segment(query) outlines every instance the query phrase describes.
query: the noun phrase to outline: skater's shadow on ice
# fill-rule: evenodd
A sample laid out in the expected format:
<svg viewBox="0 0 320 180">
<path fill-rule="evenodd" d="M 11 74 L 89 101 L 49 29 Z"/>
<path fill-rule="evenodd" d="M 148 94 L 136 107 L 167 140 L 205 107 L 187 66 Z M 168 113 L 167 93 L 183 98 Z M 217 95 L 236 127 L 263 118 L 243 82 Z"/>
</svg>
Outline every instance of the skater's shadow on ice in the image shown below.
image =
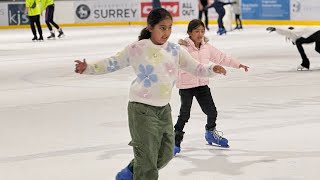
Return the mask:
<svg viewBox="0 0 320 180">
<path fill-rule="evenodd" d="M 217 173 L 229 175 L 238 175 L 243 173 L 242 170 L 244 168 L 251 165 L 261 163 L 272 163 L 278 160 L 285 159 L 299 158 L 314 157 L 320 157 L 320 151 L 307 152 L 273 151 L 254 151 L 235 149 L 231 149 L 224 151 L 221 149 L 208 150 L 214 155 L 209 156 L 201 154 L 181 156 L 177 157 L 182 160 L 189 161 L 193 167 L 181 170 L 180 173 L 182 176 L 186 176 L 192 173 L 202 172 Z M 245 161 L 241 161 L 233 162 L 229 160 L 229 155 L 224 154 L 224 152 L 231 153 L 230 157 L 243 157 L 240 159 L 246 159 Z M 255 159 L 253 160 L 247 160 L 249 159 Z"/>
<path fill-rule="evenodd" d="M 228 155 L 225 155 L 220 152 L 215 152 L 216 155 L 210 158 L 199 159 L 185 156 L 186 157 L 182 157 L 183 160 L 190 161 L 194 167 L 192 168 L 185 169 L 181 171 L 180 170 L 180 174 L 185 176 L 191 173 L 202 172 L 215 172 L 223 174 L 232 175 L 237 175 L 242 174 L 242 173 L 241 169 L 245 167 L 256 163 L 260 163 L 274 161 L 269 159 L 254 160 L 238 162 L 232 162 L 228 160 Z"/>
<path fill-rule="evenodd" d="M 133 152 L 132 148 L 128 147 L 129 148 L 117 149 L 105 151 L 105 153 L 99 156 L 98 159 L 101 160 L 115 158 L 113 157 L 120 156 L 129 155 L 131 156 Z"/>
<path fill-rule="evenodd" d="M 24 161 L 49 158 L 60 157 L 68 156 L 73 155 L 79 154 L 77 155 L 102 151 L 107 150 L 105 154 L 97 158 L 98 160 L 106 159 L 119 155 L 123 155 L 132 154 L 132 149 L 129 148 L 131 147 L 125 147 L 128 145 L 118 144 L 114 144 L 112 145 L 105 145 L 88 147 L 76 148 L 72 149 L 68 149 L 53 151 L 44 152 L 40 153 L 36 153 L 18 156 L 0 157 L 0 163 L 7 163 Z"/>
</svg>

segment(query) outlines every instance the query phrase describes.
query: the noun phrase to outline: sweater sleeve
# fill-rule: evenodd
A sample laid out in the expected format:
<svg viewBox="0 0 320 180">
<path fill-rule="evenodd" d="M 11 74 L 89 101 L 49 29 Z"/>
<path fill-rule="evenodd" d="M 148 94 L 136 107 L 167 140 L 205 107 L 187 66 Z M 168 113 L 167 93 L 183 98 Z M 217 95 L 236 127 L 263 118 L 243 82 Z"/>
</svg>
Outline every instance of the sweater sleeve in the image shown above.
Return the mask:
<svg viewBox="0 0 320 180">
<path fill-rule="evenodd" d="M 125 48 L 125 49 L 119 52 L 115 55 L 96 62 L 92 64 L 88 64 L 86 69 L 84 72 L 84 74 L 90 74 L 94 75 L 105 74 L 113 72 L 124 68 L 129 66 L 130 64 L 129 60 L 128 47 Z"/>
<path fill-rule="evenodd" d="M 239 68 L 240 64 L 240 62 L 238 60 L 226 55 L 226 54 L 222 52 L 214 47 L 210 45 L 210 61 L 214 62 L 215 63 L 224 66 L 236 68 Z"/>
<path fill-rule="evenodd" d="M 214 64 L 212 63 L 206 64 L 202 64 L 200 63 L 191 56 L 188 51 L 183 48 L 180 48 L 179 59 L 179 68 L 196 76 L 203 77 L 212 77 L 218 74 L 213 71 Z"/>
<path fill-rule="evenodd" d="M 276 28 L 276 32 L 281 35 L 285 36 L 292 40 L 294 42 L 300 37 L 294 32 L 296 31 L 290 30 L 286 30 L 278 28 Z"/>
</svg>

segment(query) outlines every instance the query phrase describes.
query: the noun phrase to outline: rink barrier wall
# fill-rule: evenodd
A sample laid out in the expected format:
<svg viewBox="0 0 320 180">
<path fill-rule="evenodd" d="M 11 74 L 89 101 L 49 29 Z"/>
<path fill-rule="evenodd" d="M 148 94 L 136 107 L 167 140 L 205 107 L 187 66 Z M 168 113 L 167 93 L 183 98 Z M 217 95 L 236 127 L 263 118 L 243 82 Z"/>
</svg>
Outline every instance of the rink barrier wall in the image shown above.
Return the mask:
<svg viewBox="0 0 320 180">
<path fill-rule="evenodd" d="M 296 21 L 284 20 L 280 21 L 268 20 L 243 20 L 243 25 L 286 25 L 307 26 L 318 26 L 320 25 L 320 21 Z M 123 26 L 138 25 L 145 26 L 147 22 L 143 22 L 141 21 L 139 22 L 98 22 L 92 23 L 94 22 L 85 23 L 65 24 L 58 24 L 62 27 L 79 27 L 100 26 Z M 26 28 L 30 28 L 30 26 L 28 25 L 13 25 L 9 26 L 0 26 L 0 29 L 9 29 Z M 182 21 L 174 21 L 174 24 L 186 25 L 190 22 L 188 20 L 186 21 L 180 20 Z M 217 25 L 217 21 L 209 21 L 209 25 Z M 44 24 L 42 24 L 43 29 L 48 27 Z M 233 25 L 235 25 L 235 22 L 233 22 Z"/>
<path fill-rule="evenodd" d="M 55 21 L 63 27 L 86 26 L 117 26 L 140 25 L 145 25 L 147 13 L 152 9 L 151 0 L 94 0 L 84 1 L 59 1 L 55 2 Z M 258 1 L 246 0 L 242 0 L 242 16 L 247 18 L 243 18 L 243 25 L 320 25 L 320 20 L 318 14 L 320 10 L 320 4 L 315 2 L 319 0 L 304 0 L 303 3 L 292 0 L 262 0 Z M 27 17 L 24 13 L 24 2 L 0 2 L 0 29 L 25 28 L 29 28 L 29 21 Z M 198 17 L 198 8 L 197 1 L 191 0 L 161 0 L 162 6 L 168 10 L 173 16 L 174 20 L 174 24 L 188 24 L 189 21 Z M 213 7 L 209 11 L 209 22 L 212 26 L 217 24 L 217 15 Z M 41 16 L 42 27 L 46 27 L 44 17 L 45 16 Z M 230 16 L 229 23 L 235 17 Z M 273 19 L 267 19 L 271 14 Z M 271 12 L 275 7 L 276 12 Z"/>
</svg>

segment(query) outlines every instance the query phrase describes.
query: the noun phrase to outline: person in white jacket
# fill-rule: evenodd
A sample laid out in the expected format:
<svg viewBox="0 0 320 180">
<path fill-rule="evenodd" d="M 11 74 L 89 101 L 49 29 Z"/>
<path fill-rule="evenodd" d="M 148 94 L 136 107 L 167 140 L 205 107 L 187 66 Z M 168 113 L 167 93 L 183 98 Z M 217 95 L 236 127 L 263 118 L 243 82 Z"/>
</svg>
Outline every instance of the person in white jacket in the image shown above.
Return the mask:
<svg viewBox="0 0 320 180">
<path fill-rule="evenodd" d="M 284 29 L 272 27 L 268 27 L 266 30 L 270 32 L 276 31 L 279 34 L 284 36 L 288 39 L 291 40 L 294 45 L 296 45 L 302 59 L 302 63 L 298 66 L 297 70 L 309 70 L 310 66 L 310 62 L 306 54 L 302 45 L 302 44 L 306 44 L 315 43 L 315 49 L 319 54 L 320 52 L 320 30 L 318 29 L 312 28 L 296 29 L 293 27 L 289 27 L 288 29 Z"/>
<path fill-rule="evenodd" d="M 235 29 L 243 29 L 242 25 L 241 16 L 241 7 L 240 0 L 236 0 L 234 1 L 235 3 L 231 6 L 233 7 L 233 11 L 235 15 L 236 26 Z"/>
<path fill-rule="evenodd" d="M 128 114 L 129 127 L 131 138 L 130 144 L 133 148 L 134 158 L 129 164 L 116 175 L 116 180 L 157 180 L 159 175 L 158 171 L 169 163 L 173 157 L 174 141 L 174 136 L 171 112 L 171 108 L 169 103 L 171 96 L 173 87 L 176 81 L 178 69 L 182 69 L 194 75 L 205 77 L 214 77 L 217 73 L 226 75 L 226 70 L 221 66 L 213 63 L 205 64 L 201 64 L 196 60 L 184 49 L 173 43 L 166 41 L 170 38 L 173 20 L 172 17 L 168 11 L 162 8 L 155 8 L 149 14 L 147 18 L 147 27 L 142 30 L 138 41 L 131 44 L 115 55 L 96 62 L 88 64 L 84 61 L 76 60 L 75 72 L 82 74 L 90 74 L 94 75 L 111 73 L 129 66 L 135 71 L 135 78 L 131 84 L 129 93 Z"/>
</svg>

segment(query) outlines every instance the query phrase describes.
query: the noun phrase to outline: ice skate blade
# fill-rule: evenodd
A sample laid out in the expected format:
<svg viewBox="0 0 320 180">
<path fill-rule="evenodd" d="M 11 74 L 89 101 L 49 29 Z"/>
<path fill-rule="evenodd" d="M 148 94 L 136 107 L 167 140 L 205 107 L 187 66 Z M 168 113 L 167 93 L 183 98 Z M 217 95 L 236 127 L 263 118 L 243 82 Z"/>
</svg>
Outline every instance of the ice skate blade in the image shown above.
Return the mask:
<svg viewBox="0 0 320 180">
<path fill-rule="evenodd" d="M 228 145 L 223 146 L 213 143 L 209 143 L 209 141 L 207 145 L 217 147 L 224 148 L 228 149 L 226 148 L 230 148 L 230 146 Z"/>
<path fill-rule="evenodd" d="M 310 71 L 310 69 L 304 68 L 298 68 L 297 71 Z"/>
<path fill-rule="evenodd" d="M 64 34 L 59 37 L 58 38 L 60 39 L 65 37 L 65 34 Z"/>
</svg>

